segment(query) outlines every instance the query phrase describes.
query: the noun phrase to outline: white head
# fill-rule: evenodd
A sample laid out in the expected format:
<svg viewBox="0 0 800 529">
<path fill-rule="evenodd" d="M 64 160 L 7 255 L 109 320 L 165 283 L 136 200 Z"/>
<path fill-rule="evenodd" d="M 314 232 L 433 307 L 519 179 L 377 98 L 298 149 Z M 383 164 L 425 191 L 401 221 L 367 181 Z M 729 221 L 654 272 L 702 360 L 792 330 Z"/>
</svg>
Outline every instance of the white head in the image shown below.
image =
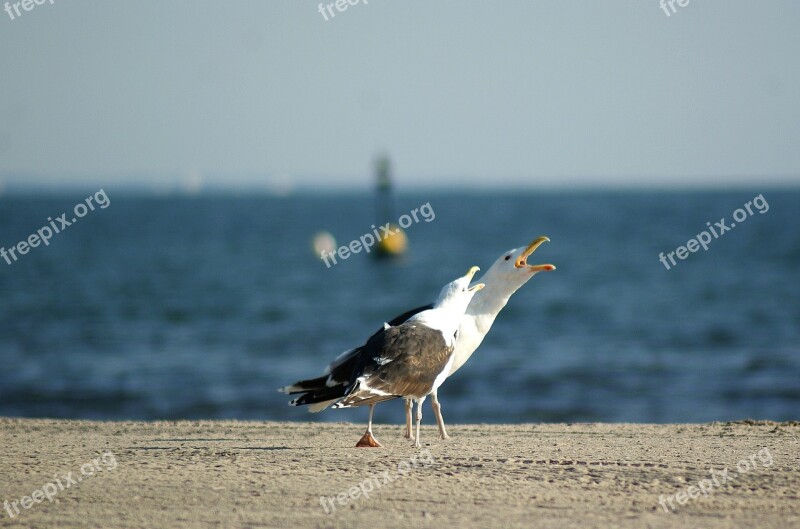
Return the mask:
<svg viewBox="0 0 800 529">
<path fill-rule="evenodd" d="M 465 275 L 444 286 L 433 308 L 419 313 L 410 318 L 407 322 L 417 322 L 441 331 L 448 343 L 452 343 L 456 332 L 467 308 L 474 295 L 485 286 L 482 282 L 471 287 L 468 285 L 479 268 L 474 265 Z"/>
<path fill-rule="evenodd" d="M 465 275 L 445 285 L 440 292 L 438 299 L 434 305 L 434 309 L 444 310 L 461 315 L 465 312 L 467 307 L 475 294 L 485 286 L 482 282 L 470 287 L 469 285 L 475 274 L 480 270 L 478 266 L 473 266 Z"/>
<path fill-rule="evenodd" d="M 480 279 L 486 286 L 474 296 L 465 313 L 467 317 L 462 317 L 453 362 L 450 369 L 450 375 L 461 367 L 481 344 L 499 313 L 505 306 L 512 295 L 538 272 L 556 270 L 553 264 L 529 265 L 526 259 L 544 242 L 550 240 L 546 237 L 539 237 L 527 246 L 513 249 L 503 253 Z"/>
<path fill-rule="evenodd" d="M 543 242 L 549 242 L 549 237 L 543 236 L 536 239 L 526 246 L 512 249 L 505 252 L 498 258 L 479 280 L 487 286 L 474 301 L 486 301 L 493 305 L 500 302 L 497 312 L 503 307 L 511 295 L 539 272 L 556 270 L 555 266 L 551 264 L 530 265 L 526 261 Z"/>
</svg>

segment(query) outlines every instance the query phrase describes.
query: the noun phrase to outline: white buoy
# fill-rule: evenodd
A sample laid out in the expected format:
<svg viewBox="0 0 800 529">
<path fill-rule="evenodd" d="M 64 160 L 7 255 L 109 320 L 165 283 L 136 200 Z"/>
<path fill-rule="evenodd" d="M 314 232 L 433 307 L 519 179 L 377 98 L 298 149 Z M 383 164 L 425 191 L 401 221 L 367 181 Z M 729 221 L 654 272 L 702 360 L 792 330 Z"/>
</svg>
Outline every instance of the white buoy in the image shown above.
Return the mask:
<svg viewBox="0 0 800 529">
<path fill-rule="evenodd" d="M 332 234 L 326 231 L 320 231 L 315 234 L 312 239 L 312 249 L 314 253 L 318 258 L 322 259 L 323 253 L 328 254 L 332 254 L 336 251 L 337 247 L 336 241 Z"/>
</svg>

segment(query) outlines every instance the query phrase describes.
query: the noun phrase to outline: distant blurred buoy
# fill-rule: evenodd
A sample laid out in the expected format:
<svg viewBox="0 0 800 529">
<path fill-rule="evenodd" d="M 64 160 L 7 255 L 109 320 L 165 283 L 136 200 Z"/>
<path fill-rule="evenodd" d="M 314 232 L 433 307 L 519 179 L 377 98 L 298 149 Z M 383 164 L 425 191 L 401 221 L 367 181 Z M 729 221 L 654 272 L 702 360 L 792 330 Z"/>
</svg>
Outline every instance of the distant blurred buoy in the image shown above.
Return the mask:
<svg viewBox="0 0 800 529">
<path fill-rule="evenodd" d="M 392 223 L 389 228 L 394 232 L 392 234 L 380 240 L 376 248 L 377 254 L 384 256 L 396 256 L 404 254 L 406 252 L 408 245 L 408 240 L 406 235 L 400 227 Z"/>
<path fill-rule="evenodd" d="M 328 254 L 333 254 L 337 248 L 336 241 L 332 234 L 326 231 L 320 231 L 315 234 L 312 239 L 312 249 L 316 257 L 322 259 L 323 253 Z"/>
<path fill-rule="evenodd" d="M 394 217 L 392 199 L 391 161 L 387 155 L 382 155 L 375 160 L 376 185 L 376 210 L 377 224 L 384 225 L 385 222 Z M 401 227 L 394 223 L 389 223 L 392 233 L 379 241 L 376 246 L 376 250 L 373 254 L 376 258 L 402 256 L 408 250 L 408 239 Z"/>
</svg>

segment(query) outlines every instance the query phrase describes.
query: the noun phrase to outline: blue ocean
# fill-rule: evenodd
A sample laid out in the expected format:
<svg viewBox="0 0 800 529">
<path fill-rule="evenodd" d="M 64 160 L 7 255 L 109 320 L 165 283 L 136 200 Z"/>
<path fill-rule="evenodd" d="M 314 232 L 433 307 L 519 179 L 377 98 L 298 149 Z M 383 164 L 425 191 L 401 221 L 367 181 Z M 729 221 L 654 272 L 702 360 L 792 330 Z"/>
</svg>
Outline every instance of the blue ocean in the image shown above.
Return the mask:
<svg viewBox="0 0 800 529">
<path fill-rule="evenodd" d="M 528 261 L 554 264 L 558 270 L 537 275 L 513 296 L 474 357 L 439 390 L 447 423 L 505 423 L 567 421 L 694 422 L 751 418 L 787 420 L 800 417 L 800 192 L 780 190 L 662 192 L 618 191 L 417 192 L 397 195 L 393 209 L 397 217 L 427 203 L 436 215 L 408 226 L 409 252 L 397 260 L 376 260 L 362 251 L 327 267 L 311 250 L 313 234 L 327 230 L 341 246 L 371 231 L 376 222 L 374 197 L 368 193 L 264 195 L 207 194 L 151 196 L 106 186 L 108 205 L 74 215 L 75 207 L 98 190 L 62 192 L 56 195 L 0 195 L 0 246 L 11 249 L 45 226 L 56 226 L 62 212 L 77 219 L 47 242 L 0 260 L 0 416 L 105 419 L 189 419 L 214 418 L 339 421 L 364 421 L 366 410 L 329 410 L 314 416 L 291 406 L 275 388 L 319 373 L 340 352 L 361 343 L 385 321 L 413 307 L 433 301 L 442 285 L 477 264 L 485 269 L 507 249 L 523 246 L 542 234 L 551 238 Z M 753 209 L 707 245 L 666 266 L 659 260 L 723 218 L 731 225 L 735 212 L 760 194 L 768 210 Z M 378 406 L 375 421 L 401 423 L 404 408 L 400 400 Z M 426 424 L 434 421 L 426 403 Z"/>
</svg>

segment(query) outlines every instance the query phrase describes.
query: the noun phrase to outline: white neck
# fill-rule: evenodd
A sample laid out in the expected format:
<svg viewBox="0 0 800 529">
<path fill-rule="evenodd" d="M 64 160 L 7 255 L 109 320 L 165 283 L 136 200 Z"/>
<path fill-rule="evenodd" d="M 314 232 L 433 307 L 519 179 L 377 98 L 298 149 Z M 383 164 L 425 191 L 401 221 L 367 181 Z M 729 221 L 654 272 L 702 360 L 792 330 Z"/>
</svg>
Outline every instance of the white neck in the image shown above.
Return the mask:
<svg viewBox="0 0 800 529">
<path fill-rule="evenodd" d="M 466 315 L 473 317 L 475 321 L 477 329 L 483 334 L 487 333 L 492 324 L 499 313 L 506 305 L 511 296 L 520 286 L 514 286 L 510 288 L 507 284 L 486 281 L 486 286 L 473 297 L 466 311 Z"/>
</svg>

